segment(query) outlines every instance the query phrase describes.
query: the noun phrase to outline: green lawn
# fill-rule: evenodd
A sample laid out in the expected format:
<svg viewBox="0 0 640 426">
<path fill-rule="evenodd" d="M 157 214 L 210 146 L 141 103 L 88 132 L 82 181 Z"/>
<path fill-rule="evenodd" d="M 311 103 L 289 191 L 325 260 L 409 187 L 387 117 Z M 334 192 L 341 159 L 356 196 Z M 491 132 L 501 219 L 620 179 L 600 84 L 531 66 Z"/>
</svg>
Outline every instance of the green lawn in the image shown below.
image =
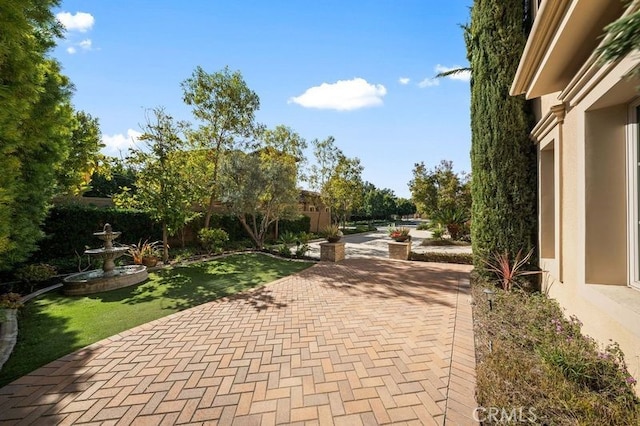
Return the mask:
<svg viewBox="0 0 640 426">
<path fill-rule="evenodd" d="M 21 376 L 66 354 L 107 337 L 136 326 L 194 306 L 261 285 L 307 268 L 311 263 L 282 260 L 258 254 L 245 254 L 150 273 L 150 279 L 139 285 L 88 296 L 70 297 L 57 293 L 46 294 L 28 303 L 19 313 L 19 338 L 11 357 L 0 372 L 0 387 Z"/>
</svg>

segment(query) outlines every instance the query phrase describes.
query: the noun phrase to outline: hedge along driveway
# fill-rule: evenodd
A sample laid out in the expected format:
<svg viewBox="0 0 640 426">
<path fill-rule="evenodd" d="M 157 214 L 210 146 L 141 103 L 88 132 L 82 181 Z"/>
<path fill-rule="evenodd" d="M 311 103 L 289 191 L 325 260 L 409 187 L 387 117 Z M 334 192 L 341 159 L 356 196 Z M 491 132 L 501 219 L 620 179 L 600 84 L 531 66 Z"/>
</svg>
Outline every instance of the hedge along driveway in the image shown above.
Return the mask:
<svg viewBox="0 0 640 426">
<path fill-rule="evenodd" d="M 140 285 L 82 297 L 69 297 L 56 293 L 47 294 L 28 303 L 20 313 L 19 322 L 20 329 L 19 340 L 11 357 L 0 372 L 0 387 L 21 376 L 64 355 L 102 339 L 139 325 L 181 310 L 253 288 L 307 268 L 311 263 L 282 260 L 258 254 L 228 256 L 219 260 L 191 264 L 187 266 L 161 270 L 150 274 L 150 279 Z"/>
</svg>

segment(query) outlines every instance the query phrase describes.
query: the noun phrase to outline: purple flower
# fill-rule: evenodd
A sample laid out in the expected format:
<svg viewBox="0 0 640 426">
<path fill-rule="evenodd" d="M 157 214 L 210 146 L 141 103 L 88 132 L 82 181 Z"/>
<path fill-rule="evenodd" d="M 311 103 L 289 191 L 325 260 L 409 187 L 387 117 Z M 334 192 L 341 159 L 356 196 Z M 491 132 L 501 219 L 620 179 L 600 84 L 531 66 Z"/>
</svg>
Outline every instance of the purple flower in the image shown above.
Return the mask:
<svg viewBox="0 0 640 426">
<path fill-rule="evenodd" d="M 626 381 L 628 384 L 635 385 L 637 381 L 632 376 L 628 376 L 626 379 Z"/>
</svg>

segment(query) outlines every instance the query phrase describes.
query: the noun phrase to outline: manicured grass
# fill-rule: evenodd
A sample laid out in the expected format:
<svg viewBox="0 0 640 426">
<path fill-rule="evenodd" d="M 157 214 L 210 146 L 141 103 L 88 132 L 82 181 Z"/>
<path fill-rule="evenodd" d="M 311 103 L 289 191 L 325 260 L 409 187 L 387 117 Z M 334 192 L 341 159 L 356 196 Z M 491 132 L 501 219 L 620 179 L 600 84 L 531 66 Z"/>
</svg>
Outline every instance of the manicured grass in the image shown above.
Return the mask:
<svg viewBox="0 0 640 426">
<path fill-rule="evenodd" d="M 259 254 L 245 254 L 232 256 L 212 261 L 198 263 L 187 266 L 161 270 L 150 274 L 150 279 L 140 285 L 82 297 L 70 297 L 57 293 L 50 293 L 30 302 L 19 312 L 19 338 L 11 357 L 0 372 L 0 387 L 17 378 L 66 354 L 117 333 L 176 312 L 229 295 L 256 287 L 307 268 L 311 263 L 282 260 Z"/>
</svg>

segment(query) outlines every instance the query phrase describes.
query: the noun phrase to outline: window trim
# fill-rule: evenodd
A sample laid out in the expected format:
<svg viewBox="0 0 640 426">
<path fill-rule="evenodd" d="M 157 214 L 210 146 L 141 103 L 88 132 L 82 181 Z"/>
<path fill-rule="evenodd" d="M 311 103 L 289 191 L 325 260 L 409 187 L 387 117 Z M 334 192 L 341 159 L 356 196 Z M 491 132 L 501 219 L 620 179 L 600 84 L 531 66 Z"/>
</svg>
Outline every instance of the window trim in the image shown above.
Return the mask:
<svg viewBox="0 0 640 426">
<path fill-rule="evenodd" d="M 630 232 L 628 232 L 628 285 L 633 288 L 640 289 L 640 210 L 638 205 L 640 197 L 639 193 L 640 189 L 640 146 L 640 97 L 629 104 L 629 118 L 627 128 L 627 201 L 627 225 Z"/>
</svg>

